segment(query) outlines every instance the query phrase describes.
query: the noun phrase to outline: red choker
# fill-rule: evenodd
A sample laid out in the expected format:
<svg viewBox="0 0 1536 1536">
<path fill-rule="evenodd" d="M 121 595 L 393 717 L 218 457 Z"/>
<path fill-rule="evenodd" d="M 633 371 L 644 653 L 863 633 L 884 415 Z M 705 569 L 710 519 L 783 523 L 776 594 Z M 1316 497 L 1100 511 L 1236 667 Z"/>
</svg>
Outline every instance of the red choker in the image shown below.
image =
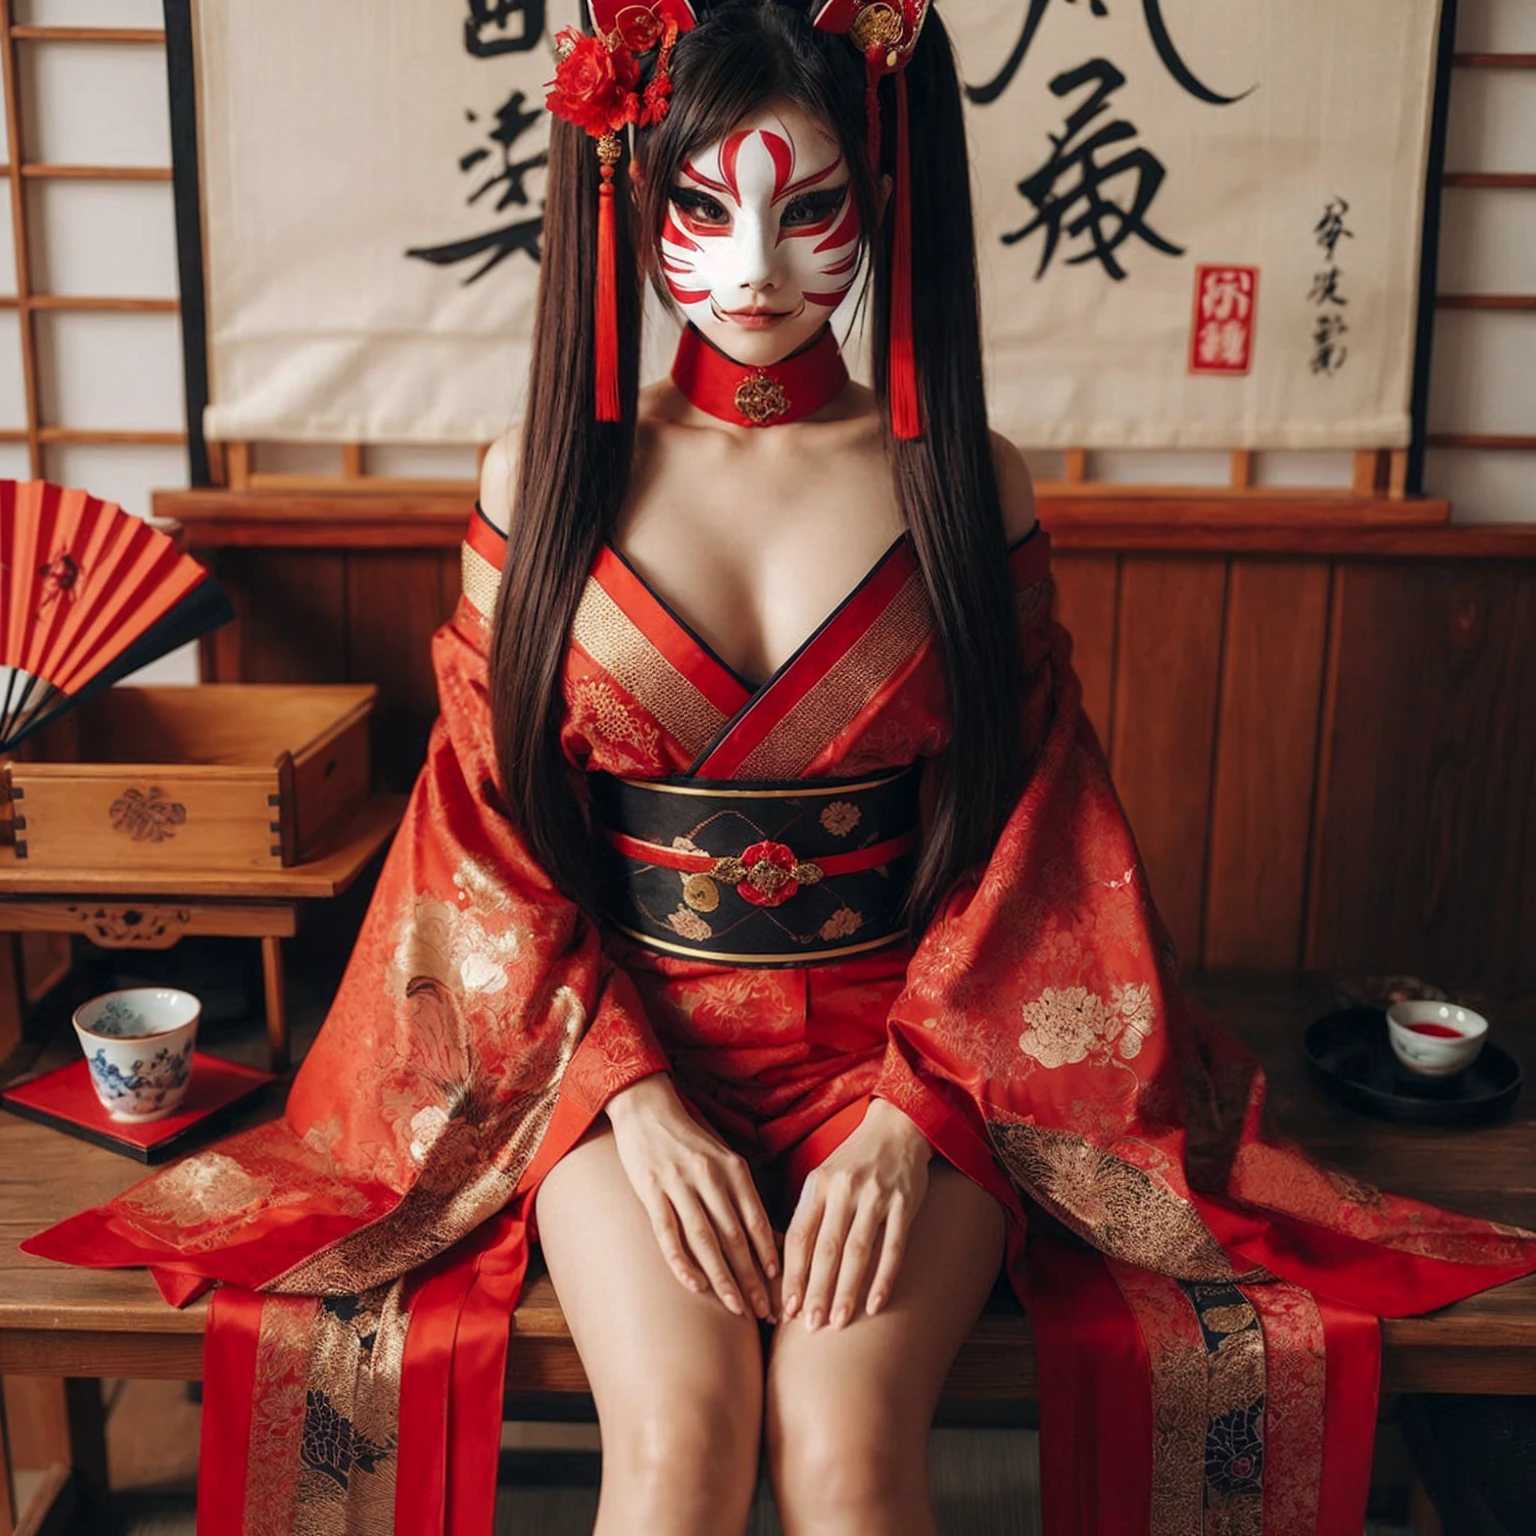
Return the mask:
<svg viewBox="0 0 1536 1536">
<path fill-rule="evenodd" d="M 739 364 L 711 345 L 691 324 L 682 333 L 670 377 L 690 403 L 713 416 L 739 426 L 765 427 L 795 422 L 825 408 L 842 390 L 850 377 L 830 325 L 825 326 L 815 340 L 790 357 L 762 368 Z"/>
</svg>

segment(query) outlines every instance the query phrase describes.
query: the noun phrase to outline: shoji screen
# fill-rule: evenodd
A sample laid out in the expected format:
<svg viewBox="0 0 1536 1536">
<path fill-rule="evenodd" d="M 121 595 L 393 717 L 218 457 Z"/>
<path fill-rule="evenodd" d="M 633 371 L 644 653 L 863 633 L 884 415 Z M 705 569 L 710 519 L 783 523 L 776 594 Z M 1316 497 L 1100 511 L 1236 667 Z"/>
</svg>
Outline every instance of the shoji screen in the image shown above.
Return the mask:
<svg viewBox="0 0 1536 1536">
<path fill-rule="evenodd" d="M 133 512 L 148 513 L 152 488 L 187 484 L 185 417 L 165 55 L 158 0 L 0 0 L 0 54 L 4 92 L 3 155 L 9 195 L 0 202 L 0 476 L 19 478 L 41 476 L 118 501 Z M 192 647 L 157 664 L 153 675 L 169 680 L 196 676 Z"/>
</svg>

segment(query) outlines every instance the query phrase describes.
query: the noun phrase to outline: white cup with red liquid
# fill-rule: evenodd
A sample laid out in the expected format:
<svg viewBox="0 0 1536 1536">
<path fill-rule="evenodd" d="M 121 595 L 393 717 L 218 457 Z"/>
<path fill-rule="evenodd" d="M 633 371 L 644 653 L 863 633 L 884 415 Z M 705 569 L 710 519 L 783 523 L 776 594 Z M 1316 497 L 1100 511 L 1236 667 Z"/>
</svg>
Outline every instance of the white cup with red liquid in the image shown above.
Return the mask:
<svg viewBox="0 0 1536 1536">
<path fill-rule="evenodd" d="M 1427 1078 L 1447 1078 L 1467 1069 L 1476 1059 L 1486 1040 L 1489 1024 L 1483 1015 L 1451 1003 L 1435 1001 L 1396 1002 L 1385 1012 L 1393 1053 L 1408 1072 Z"/>
</svg>

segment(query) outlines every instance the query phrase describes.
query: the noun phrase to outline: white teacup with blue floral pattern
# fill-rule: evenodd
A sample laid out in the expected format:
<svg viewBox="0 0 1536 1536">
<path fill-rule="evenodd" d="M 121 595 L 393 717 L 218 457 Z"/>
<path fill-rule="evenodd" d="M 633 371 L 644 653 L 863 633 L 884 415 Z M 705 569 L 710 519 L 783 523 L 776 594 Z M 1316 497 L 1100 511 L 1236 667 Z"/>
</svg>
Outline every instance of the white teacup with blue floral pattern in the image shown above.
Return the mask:
<svg viewBox="0 0 1536 1536">
<path fill-rule="evenodd" d="M 112 1120 L 136 1123 L 158 1119 L 172 1112 L 181 1102 L 189 1085 L 201 1002 L 195 995 L 174 988 L 142 987 L 109 992 L 90 999 L 74 1011 L 73 1024 L 89 1066 L 93 1087 Z"/>
</svg>

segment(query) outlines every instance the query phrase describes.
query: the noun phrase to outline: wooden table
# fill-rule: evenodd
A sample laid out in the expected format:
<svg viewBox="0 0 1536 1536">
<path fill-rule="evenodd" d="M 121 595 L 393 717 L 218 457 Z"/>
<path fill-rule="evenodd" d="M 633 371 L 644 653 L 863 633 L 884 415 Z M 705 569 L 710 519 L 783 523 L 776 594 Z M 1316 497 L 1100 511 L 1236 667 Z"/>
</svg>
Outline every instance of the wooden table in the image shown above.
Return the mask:
<svg viewBox="0 0 1536 1536">
<path fill-rule="evenodd" d="M 404 795 L 375 795 L 344 827 L 320 856 L 306 863 L 239 873 L 180 871 L 155 872 L 115 870 L 59 872 L 20 866 L 0 868 L 0 932 L 79 933 L 101 947 L 117 949 L 166 949 L 192 934 L 261 939 L 269 1070 L 282 1073 L 289 1067 L 289 1033 L 281 942 L 297 932 L 300 902 L 334 897 L 347 889 L 391 837 L 404 810 Z"/>
<path fill-rule="evenodd" d="M 177 1311 L 163 1303 L 146 1270 L 97 1271 L 61 1265 L 18 1252 L 18 1240 L 89 1204 L 107 1200 L 145 1176 L 134 1161 L 13 1116 L 0 1113 L 0 1375 L 62 1378 L 57 1412 L 59 1465 L 76 1469 L 70 1486 L 85 1499 L 105 1497 L 105 1441 L 94 1377 L 200 1379 L 207 1297 Z M 1395 1126 L 1361 1117 L 1322 1098 L 1306 1079 L 1298 1044 L 1304 1024 L 1331 1005 L 1326 988 L 1206 982 L 1191 989 L 1255 1048 L 1265 1062 L 1280 1123 L 1320 1155 L 1366 1179 L 1461 1211 L 1536 1228 L 1536 1087 L 1527 1089 L 1509 1121 L 1475 1130 L 1445 1131 Z M 1432 1316 L 1383 1322 L 1383 1391 L 1536 1393 L 1536 1276 L 1479 1295 Z M 1009 1295 L 999 1290 L 956 1360 L 945 1390 L 950 1402 L 1003 1406 L 1031 1400 L 1035 1389 L 1035 1364 L 1025 1317 Z M 521 1402 L 587 1391 L 587 1383 L 547 1277 L 536 1271 L 518 1308 L 508 1359 L 508 1390 Z M 1501 1042 L 1536 1069 L 1536 1008 L 1534 1004 L 1493 1011 Z M 271 1101 L 239 1122 L 242 1127 L 280 1112 Z"/>
</svg>

